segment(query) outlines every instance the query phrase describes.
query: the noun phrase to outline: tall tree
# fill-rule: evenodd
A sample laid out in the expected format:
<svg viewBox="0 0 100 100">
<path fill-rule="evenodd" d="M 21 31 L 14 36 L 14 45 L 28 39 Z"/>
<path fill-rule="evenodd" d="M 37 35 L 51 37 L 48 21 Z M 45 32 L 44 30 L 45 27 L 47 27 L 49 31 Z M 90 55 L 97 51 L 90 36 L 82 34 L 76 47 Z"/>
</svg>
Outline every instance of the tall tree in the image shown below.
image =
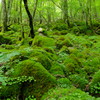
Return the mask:
<svg viewBox="0 0 100 100">
<path fill-rule="evenodd" d="M 22 0 L 20 0 L 20 18 L 21 30 L 22 38 L 24 38 L 24 28 L 22 20 Z"/>
<path fill-rule="evenodd" d="M 36 13 L 37 8 L 38 0 L 35 0 L 34 8 L 33 13 L 33 20 L 34 22 L 34 18 Z"/>
<path fill-rule="evenodd" d="M 67 21 L 68 26 L 70 26 L 70 24 L 68 12 L 68 0 L 63 0 L 63 17 L 65 24 Z"/>
<path fill-rule="evenodd" d="M 7 20 L 8 24 L 12 24 L 10 23 L 11 17 L 11 11 L 13 0 L 8 0 L 7 13 L 7 18 L 8 22 Z"/>
<path fill-rule="evenodd" d="M 6 0 L 2 0 L 2 14 L 3 12 L 2 16 L 3 14 L 2 21 L 3 19 L 3 24 L 2 31 L 5 32 L 7 31 L 7 17 L 6 4 Z"/>
<path fill-rule="evenodd" d="M 30 33 L 31 38 L 34 38 L 35 34 L 34 33 L 33 22 L 33 18 L 30 12 L 28 7 L 28 3 L 27 0 L 23 0 L 25 9 L 27 13 L 29 20 Z"/>
</svg>

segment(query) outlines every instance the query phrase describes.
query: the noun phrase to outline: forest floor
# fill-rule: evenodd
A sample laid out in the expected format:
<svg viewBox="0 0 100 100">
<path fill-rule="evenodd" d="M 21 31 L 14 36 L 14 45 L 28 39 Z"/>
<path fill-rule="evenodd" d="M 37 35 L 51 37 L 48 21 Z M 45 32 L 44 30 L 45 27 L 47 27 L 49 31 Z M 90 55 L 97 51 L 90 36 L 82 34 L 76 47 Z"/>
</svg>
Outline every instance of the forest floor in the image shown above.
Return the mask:
<svg viewBox="0 0 100 100">
<path fill-rule="evenodd" d="M 12 31 L 11 31 L 4 33 L 0 32 L 0 100 L 17 100 L 17 97 L 22 99 L 20 100 L 100 100 L 100 46 L 100 35 L 85 35 L 73 34 L 73 32 L 68 32 L 65 30 L 59 31 L 52 30 L 48 31 L 44 31 L 42 36 L 37 33 L 36 31 L 36 35 L 34 39 L 32 39 L 26 35 L 24 39 L 20 40 L 20 32 Z M 91 31 L 87 31 L 90 33 L 92 34 Z"/>
</svg>

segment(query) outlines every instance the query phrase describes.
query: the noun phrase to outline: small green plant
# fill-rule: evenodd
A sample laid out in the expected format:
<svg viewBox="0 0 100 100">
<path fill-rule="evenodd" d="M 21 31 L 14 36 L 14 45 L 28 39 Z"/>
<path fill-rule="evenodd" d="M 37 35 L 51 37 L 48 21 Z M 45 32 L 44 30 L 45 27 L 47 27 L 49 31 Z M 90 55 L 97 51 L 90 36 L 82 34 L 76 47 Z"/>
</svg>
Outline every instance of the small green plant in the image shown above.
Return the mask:
<svg viewBox="0 0 100 100">
<path fill-rule="evenodd" d="M 92 95 L 97 95 L 97 93 L 99 97 L 100 93 L 100 69 L 99 71 L 95 73 L 92 80 L 90 84 L 90 93 L 94 94 Z"/>
<path fill-rule="evenodd" d="M 22 76 L 20 77 L 13 77 L 15 78 L 8 77 L 10 78 L 6 77 L 4 78 L 5 82 L 4 81 L 2 85 L 8 86 L 11 85 L 17 84 L 21 84 L 25 82 L 37 81 L 33 78 L 35 77 L 29 76 Z M 2 82 L 2 81 L 1 80 L 1 82 Z"/>
</svg>

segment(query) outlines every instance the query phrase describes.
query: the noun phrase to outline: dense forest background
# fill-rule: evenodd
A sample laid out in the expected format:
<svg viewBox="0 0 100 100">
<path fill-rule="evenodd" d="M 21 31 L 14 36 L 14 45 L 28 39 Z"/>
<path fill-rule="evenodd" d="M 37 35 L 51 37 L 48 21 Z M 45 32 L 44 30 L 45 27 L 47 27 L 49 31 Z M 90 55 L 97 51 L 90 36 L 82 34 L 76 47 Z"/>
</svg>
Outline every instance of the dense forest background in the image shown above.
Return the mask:
<svg viewBox="0 0 100 100">
<path fill-rule="evenodd" d="M 100 100 L 100 0 L 0 0 L 0 100 Z"/>
</svg>

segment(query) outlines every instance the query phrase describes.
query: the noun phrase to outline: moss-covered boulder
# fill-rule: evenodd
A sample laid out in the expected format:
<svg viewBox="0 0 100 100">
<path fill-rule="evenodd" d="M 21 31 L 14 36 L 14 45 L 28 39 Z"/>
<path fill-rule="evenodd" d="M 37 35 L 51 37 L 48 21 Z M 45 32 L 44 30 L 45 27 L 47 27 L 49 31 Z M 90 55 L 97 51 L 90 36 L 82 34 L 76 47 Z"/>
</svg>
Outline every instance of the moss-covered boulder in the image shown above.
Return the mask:
<svg viewBox="0 0 100 100">
<path fill-rule="evenodd" d="M 11 44 L 12 42 L 10 37 L 3 37 L 3 35 L 0 35 L 0 45 L 3 44 Z"/>
<path fill-rule="evenodd" d="M 61 64 L 57 63 L 53 63 L 53 64 L 50 70 L 50 73 L 56 77 L 56 78 L 60 78 L 65 77 L 63 69 L 63 66 Z"/>
<path fill-rule="evenodd" d="M 83 76 L 79 74 L 72 74 L 74 75 L 70 75 L 69 78 L 72 83 L 75 87 L 82 89 L 80 90 L 85 90 L 85 89 L 88 84 L 88 80 Z"/>
<path fill-rule="evenodd" d="M 56 41 L 56 45 L 58 49 L 60 49 L 64 46 L 71 47 L 73 46 L 73 44 L 70 39 L 71 38 L 67 37 L 67 35 L 64 35 L 57 37 Z"/>
<path fill-rule="evenodd" d="M 26 83 L 24 87 L 24 95 L 26 96 L 33 95 L 38 99 L 36 100 L 40 100 L 40 97 L 47 91 L 52 87 L 55 86 L 56 82 L 55 78 L 39 63 L 33 60 L 27 60 L 23 61 L 17 65 L 14 69 L 14 73 L 13 76 L 24 76 L 22 75 L 27 76 L 32 76 L 34 77 L 36 81 L 32 83 L 28 84 Z"/>
<path fill-rule="evenodd" d="M 58 88 L 52 89 L 49 91 L 43 96 L 41 100 L 95 100 L 97 99 L 84 92 L 80 90 L 73 87 L 71 88 Z"/>
<path fill-rule="evenodd" d="M 55 48 L 55 40 L 52 38 L 51 38 L 44 36 L 35 36 L 34 40 L 33 41 L 32 46 L 47 47 L 50 47 Z"/>
<path fill-rule="evenodd" d="M 5 99 L 10 98 L 13 100 L 14 98 L 20 94 L 20 85 L 18 84 L 14 85 L 4 86 L 1 87 L 0 85 L 0 100 L 5 100 L 3 99 L 7 100 Z"/>
<path fill-rule="evenodd" d="M 32 49 L 34 50 L 30 53 L 30 57 L 34 59 L 35 61 L 39 62 L 48 70 L 51 68 L 53 59 L 52 56 L 52 54 L 47 52 L 44 50 L 40 48 L 41 49 L 38 48 L 36 49 Z"/>
</svg>

